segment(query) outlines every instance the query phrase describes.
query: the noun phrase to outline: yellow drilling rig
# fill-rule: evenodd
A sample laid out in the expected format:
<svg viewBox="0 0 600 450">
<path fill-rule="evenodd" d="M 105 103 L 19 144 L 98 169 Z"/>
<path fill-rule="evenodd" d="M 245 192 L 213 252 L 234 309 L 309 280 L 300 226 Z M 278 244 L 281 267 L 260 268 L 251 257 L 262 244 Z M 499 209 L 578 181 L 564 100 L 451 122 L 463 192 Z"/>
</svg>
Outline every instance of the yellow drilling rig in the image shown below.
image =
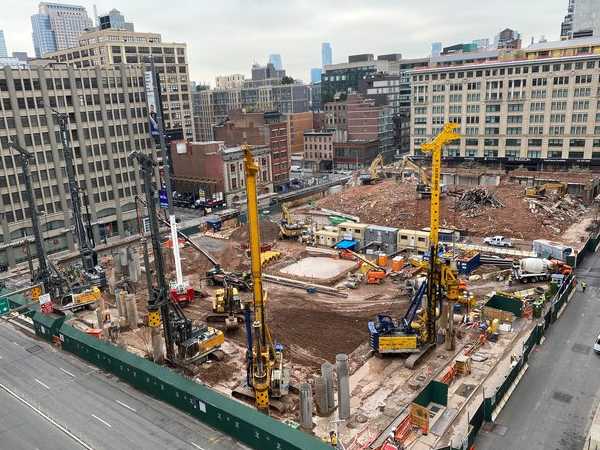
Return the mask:
<svg viewBox="0 0 600 450">
<path fill-rule="evenodd" d="M 278 344 L 274 344 L 267 324 L 265 310 L 267 296 L 262 284 L 260 232 L 257 193 L 257 180 L 259 169 L 253 158 L 250 145 L 243 145 L 246 183 L 247 203 L 247 210 L 253 295 L 252 312 L 250 306 L 246 307 L 245 314 L 247 345 L 247 384 L 250 389 L 250 393 L 241 389 L 235 390 L 234 395 L 241 397 L 253 396 L 256 408 L 261 411 L 268 414 L 270 406 L 275 406 L 272 398 L 277 399 L 286 395 L 289 390 L 290 369 L 284 366 L 283 347 Z"/>
</svg>

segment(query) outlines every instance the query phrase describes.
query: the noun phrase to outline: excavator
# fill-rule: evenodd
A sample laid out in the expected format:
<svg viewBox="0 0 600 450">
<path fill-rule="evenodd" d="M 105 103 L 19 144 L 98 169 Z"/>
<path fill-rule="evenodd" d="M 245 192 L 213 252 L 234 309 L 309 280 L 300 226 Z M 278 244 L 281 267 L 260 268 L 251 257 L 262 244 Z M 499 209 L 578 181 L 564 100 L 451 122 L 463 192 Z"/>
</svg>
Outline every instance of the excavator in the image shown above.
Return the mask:
<svg viewBox="0 0 600 450">
<path fill-rule="evenodd" d="M 360 175 L 359 179 L 360 179 L 361 184 L 365 185 L 377 183 L 381 178 L 378 171 L 384 171 L 384 160 L 382 154 L 378 154 L 376 158 L 371 162 L 368 173 Z"/>
<path fill-rule="evenodd" d="M 215 314 L 207 316 L 206 323 L 224 323 L 226 331 L 238 329 L 240 323 L 244 321 L 244 313 L 243 306 L 241 302 L 238 289 L 227 282 L 226 278 L 224 282 L 224 288 L 215 290 L 215 295 L 212 302 L 212 310 Z"/>
<path fill-rule="evenodd" d="M 280 229 L 279 238 L 283 240 L 284 239 L 299 239 L 306 227 L 303 223 L 295 221 L 288 208 L 284 202 L 281 206 L 281 219 L 279 225 Z"/>
<path fill-rule="evenodd" d="M 281 401 L 278 407 L 273 399 L 279 399 L 289 393 L 290 371 L 284 364 L 283 346 L 279 344 L 274 344 L 267 322 L 265 311 L 267 296 L 262 284 L 261 249 L 257 194 L 257 179 L 259 168 L 254 159 L 249 145 L 245 144 L 242 147 L 244 155 L 248 217 L 249 241 L 251 264 L 253 299 L 253 311 L 245 307 L 245 314 L 247 346 L 247 374 L 246 379 L 247 387 L 242 386 L 234 390 L 232 394 L 236 397 L 245 398 L 252 397 L 258 410 L 268 415 L 270 406 L 285 409 Z"/>
<path fill-rule="evenodd" d="M 449 317 L 445 340 L 447 349 L 452 350 L 454 346 L 453 313 L 453 305 L 460 300 L 459 282 L 456 269 L 447 261 L 442 259 L 439 254 L 439 244 L 441 181 L 441 163 L 442 149 L 445 144 L 461 137 L 455 131 L 458 125 L 453 123 L 447 123 L 438 135 L 421 146 L 422 151 L 431 153 L 432 159 L 431 193 L 430 202 L 430 248 L 427 278 L 419 286 L 407 313 L 398 325 L 390 316 L 378 315 L 375 321 L 369 322 L 370 344 L 377 354 L 394 353 L 409 354 L 405 361 L 405 367 L 414 368 L 420 359 L 424 356 L 436 345 L 436 322 L 442 311 L 442 300 L 445 298 L 449 304 L 448 311 Z M 425 298 L 425 307 L 421 309 L 421 304 Z"/>
</svg>

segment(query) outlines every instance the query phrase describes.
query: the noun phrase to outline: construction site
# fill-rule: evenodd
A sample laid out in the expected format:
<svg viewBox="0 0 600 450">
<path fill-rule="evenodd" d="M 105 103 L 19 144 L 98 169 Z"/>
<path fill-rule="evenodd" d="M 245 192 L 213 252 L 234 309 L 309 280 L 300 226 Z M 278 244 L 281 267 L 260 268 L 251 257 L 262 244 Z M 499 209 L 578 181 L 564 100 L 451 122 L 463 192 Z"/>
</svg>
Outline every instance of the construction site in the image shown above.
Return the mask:
<svg viewBox="0 0 600 450">
<path fill-rule="evenodd" d="M 499 391 L 555 299 L 570 291 L 579 254 L 598 231 L 598 209 L 594 201 L 600 188 L 600 176 L 589 172 L 525 172 L 494 173 L 481 169 L 441 169 L 442 145 L 458 137 L 450 125 L 428 145 L 432 160 L 421 164 L 398 162 L 357 174 L 341 191 L 290 206 L 282 205 L 281 217 L 261 217 L 257 207 L 252 153 L 246 146 L 247 222 L 232 219 L 217 232 L 203 227 L 183 233 L 172 220 L 163 219 L 150 202 L 139 203 L 140 216 L 149 216 L 150 228 L 145 235 L 94 261 L 106 280 L 101 290 L 90 289 L 84 302 L 74 297 L 62 307 L 52 298 L 55 312 L 66 313 L 66 322 L 88 334 L 171 369 L 185 377 L 254 408 L 331 445 L 345 448 L 418 449 L 459 448 L 468 436 L 482 396 Z M 150 177 L 151 164 L 138 155 L 140 164 Z M 52 272 L 45 264 L 40 272 Z M 146 201 L 153 196 L 149 186 Z M 40 283 L 52 284 L 42 276 Z"/>
</svg>

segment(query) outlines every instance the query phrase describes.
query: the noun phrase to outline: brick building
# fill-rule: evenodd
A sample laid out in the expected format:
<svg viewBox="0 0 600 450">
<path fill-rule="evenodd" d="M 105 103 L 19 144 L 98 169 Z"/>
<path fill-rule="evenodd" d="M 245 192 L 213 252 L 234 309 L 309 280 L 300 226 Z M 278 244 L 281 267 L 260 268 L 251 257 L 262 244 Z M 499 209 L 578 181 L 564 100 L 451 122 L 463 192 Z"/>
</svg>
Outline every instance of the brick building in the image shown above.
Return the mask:
<svg viewBox="0 0 600 450">
<path fill-rule="evenodd" d="M 304 164 L 305 168 L 311 169 L 315 172 L 320 172 L 331 171 L 333 168 L 333 158 L 334 132 L 331 130 L 310 130 L 304 132 Z"/>
<path fill-rule="evenodd" d="M 178 190 L 189 192 L 196 192 L 201 189 L 210 194 L 223 192 L 223 197 L 229 207 L 240 206 L 245 200 L 245 177 L 242 148 L 238 146 L 228 148 L 223 141 L 212 141 L 200 143 L 186 142 L 171 143 L 171 151 L 173 163 L 174 180 Z M 254 145 L 252 152 L 259 166 L 258 192 L 260 197 L 273 193 L 273 187 L 271 165 L 271 149 L 265 145 Z"/>
</svg>

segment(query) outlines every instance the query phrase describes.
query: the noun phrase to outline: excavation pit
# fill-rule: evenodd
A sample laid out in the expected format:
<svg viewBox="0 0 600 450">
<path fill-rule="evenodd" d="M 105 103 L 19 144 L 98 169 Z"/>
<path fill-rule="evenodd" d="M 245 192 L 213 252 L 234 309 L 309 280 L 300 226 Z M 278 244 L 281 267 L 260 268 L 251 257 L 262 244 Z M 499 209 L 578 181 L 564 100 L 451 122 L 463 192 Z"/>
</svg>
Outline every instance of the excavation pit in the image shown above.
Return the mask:
<svg viewBox="0 0 600 450">
<path fill-rule="evenodd" d="M 357 268 L 357 262 L 353 261 L 323 257 L 306 257 L 294 263 L 280 269 L 280 273 L 285 276 L 307 281 L 312 281 L 322 283 L 333 283 L 344 277 L 347 273 Z"/>
</svg>

